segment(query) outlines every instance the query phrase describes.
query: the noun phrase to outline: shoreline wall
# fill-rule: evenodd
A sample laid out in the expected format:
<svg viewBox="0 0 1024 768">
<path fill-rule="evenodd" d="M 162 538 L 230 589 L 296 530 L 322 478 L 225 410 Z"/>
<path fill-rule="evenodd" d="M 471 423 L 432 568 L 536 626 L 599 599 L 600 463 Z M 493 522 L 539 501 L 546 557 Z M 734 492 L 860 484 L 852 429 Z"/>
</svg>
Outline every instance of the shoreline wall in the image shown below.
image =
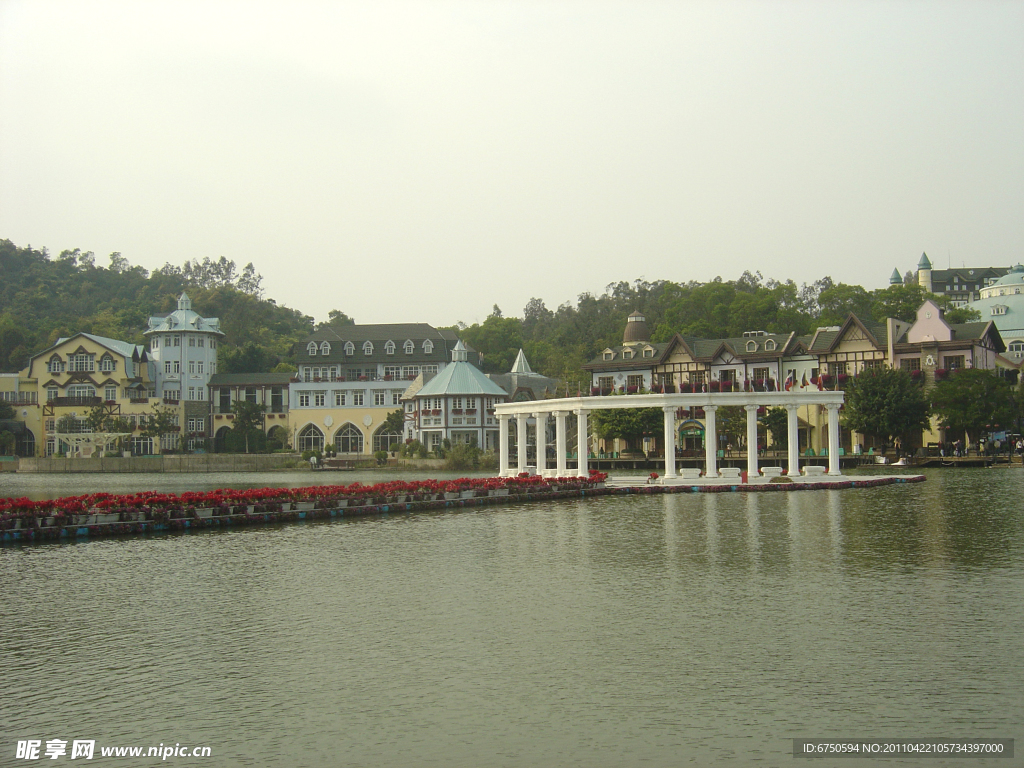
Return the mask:
<svg viewBox="0 0 1024 768">
<path fill-rule="evenodd" d="M 300 457 L 295 454 L 175 454 L 170 455 L 135 457 L 85 458 L 22 458 L 18 461 L 16 471 L 20 473 L 171 473 L 234 472 L 258 472 L 291 468 Z"/>
</svg>

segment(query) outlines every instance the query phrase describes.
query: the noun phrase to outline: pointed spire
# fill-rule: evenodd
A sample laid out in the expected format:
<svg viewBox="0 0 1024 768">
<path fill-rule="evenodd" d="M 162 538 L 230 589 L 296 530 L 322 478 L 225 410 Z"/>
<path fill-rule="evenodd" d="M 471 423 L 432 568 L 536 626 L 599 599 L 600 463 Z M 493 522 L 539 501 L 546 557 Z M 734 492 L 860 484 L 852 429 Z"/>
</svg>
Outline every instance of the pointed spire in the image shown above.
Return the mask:
<svg viewBox="0 0 1024 768">
<path fill-rule="evenodd" d="M 516 374 L 530 374 L 534 373 L 531 368 L 526 358 L 523 350 L 519 349 L 517 356 L 510 372 Z"/>
<path fill-rule="evenodd" d="M 918 267 L 919 270 L 924 269 L 932 270 L 932 265 L 926 253 L 922 253 L 921 259 L 919 260 Z"/>
<path fill-rule="evenodd" d="M 191 301 L 187 295 L 184 291 L 180 296 L 178 300 L 178 310 L 191 310 Z"/>
<path fill-rule="evenodd" d="M 461 340 L 458 340 L 452 351 L 452 362 L 468 362 L 468 352 L 465 346 Z"/>
<path fill-rule="evenodd" d="M 903 279 L 900 274 L 898 269 L 894 268 L 894 270 L 890 278 L 890 285 L 897 285 L 903 283 Z"/>
</svg>

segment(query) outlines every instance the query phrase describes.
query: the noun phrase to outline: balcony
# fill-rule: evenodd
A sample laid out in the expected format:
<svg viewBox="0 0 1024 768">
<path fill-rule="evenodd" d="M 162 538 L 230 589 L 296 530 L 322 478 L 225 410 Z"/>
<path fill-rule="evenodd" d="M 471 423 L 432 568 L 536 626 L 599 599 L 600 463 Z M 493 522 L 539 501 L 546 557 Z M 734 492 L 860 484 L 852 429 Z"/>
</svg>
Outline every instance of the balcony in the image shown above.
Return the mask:
<svg viewBox="0 0 1024 768">
<path fill-rule="evenodd" d="M 84 396 L 80 397 L 58 397 L 49 399 L 46 404 L 56 407 L 90 407 L 100 405 L 104 402 L 101 397 L 95 396 Z"/>
</svg>

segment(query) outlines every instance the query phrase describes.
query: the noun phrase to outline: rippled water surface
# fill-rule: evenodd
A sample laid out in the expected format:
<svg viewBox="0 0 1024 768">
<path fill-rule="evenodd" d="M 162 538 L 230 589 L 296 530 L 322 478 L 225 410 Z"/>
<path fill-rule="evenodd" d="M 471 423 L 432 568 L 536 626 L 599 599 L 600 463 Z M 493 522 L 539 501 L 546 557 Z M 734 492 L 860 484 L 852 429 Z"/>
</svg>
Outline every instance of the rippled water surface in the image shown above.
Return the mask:
<svg viewBox="0 0 1024 768">
<path fill-rule="evenodd" d="M 282 766 L 791 766 L 793 737 L 913 738 L 942 736 L 1018 738 L 1018 756 L 1024 748 L 1024 617 L 1024 474 L 1015 469 L 933 472 L 925 484 L 845 491 L 613 497 L 239 530 L 0 548 L 2 686 L 0 690 L 0 764 L 14 764 L 17 739 L 95 738 L 98 745 L 209 745 L 214 757 L 204 760 L 167 759 L 167 764 Z M 1023 765 L 1016 760 L 886 760 L 895 765 Z M 77 477 L 75 492 L 99 489 L 108 476 Z M 96 757 L 94 764 L 152 765 L 158 762 Z M 247 484 L 246 476 L 224 476 L 208 487 Z"/>
</svg>

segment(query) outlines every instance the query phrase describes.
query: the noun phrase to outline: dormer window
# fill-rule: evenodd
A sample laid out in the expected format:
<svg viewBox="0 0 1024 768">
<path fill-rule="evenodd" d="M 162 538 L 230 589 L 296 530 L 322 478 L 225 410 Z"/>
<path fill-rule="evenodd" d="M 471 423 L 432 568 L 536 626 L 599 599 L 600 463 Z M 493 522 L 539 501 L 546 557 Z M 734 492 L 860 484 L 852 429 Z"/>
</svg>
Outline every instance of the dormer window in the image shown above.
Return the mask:
<svg viewBox="0 0 1024 768">
<path fill-rule="evenodd" d="M 770 339 L 765 342 L 765 351 L 775 351 L 777 347 L 776 341 Z"/>
<path fill-rule="evenodd" d="M 345 343 L 344 348 L 344 352 L 346 356 L 350 356 L 354 355 L 355 349 L 354 344 L 350 341 Z"/>
<path fill-rule="evenodd" d="M 373 354 L 374 347 L 372 343 L 368 340 L 363 343 L 362 350 L 365 356 L 369 356 Z"/>
<path fill-rule="evenodd" d="M 116 364 L 113 358 L 108 354 L 101 357 L 100 366 L 100 371 L 107 373 L 114 372 L 116 368 Z M 115 398 L 107 398 L 111 400 Z"/>
<path fill-rule="evenodd" d="M 433 352 L 433 342 L 429 339 L 425 339 L 422 346 L 423 353 L 428 355 Z"/>
<path fill-rule="evenodd" d="M 1005 315 L 1007 308 L 1005 305 L 996 305 L 992 307 L 991 312 L 992 315 Z"/>
<path fill-rule="evenodd" d="M 610 350 L 605 350 L 603 354 L 603 359 L 606 361 L 610 361 L 614 359 L 615 353 Z"/>
<path fill-rule="evenodd" d="M 633 350 L 627 349 L 622 352 L 623 359 L 632 359 L 634 355 Z"/>
<path fill-rule="evenodd" d="M 642 356 L 646 358 L 653 358 L 654 354 L 654 349 L 649 347 L 643 349 Z"/>
<path fill-rule="evenodd" d="M 325 341 L 320 344 L 320 354 L 325 356 L 330 354 L 331 348 L 329 342 Z"/>
<path fill-rule="evenodd" d="M 405 354 L 410 355 L 414 354 L 414 344 L 411 340 L 407 340 L 404 344 L 404 350 Z"/>
<path fill-rule="evenodd" d="M 395 343 L 389 339 L 385 345 L 385 351 L 386 355 L 392 355 L 395 353 L 396 347 Z"/>
<path fill-rule="evenodd" d="M 746 352 L 757 352 L 757 345 L 756 341 L 751 340 L 746 342 Z"/>
<path fill-rule="evenodd" d="M 317 355 L 318 348 L 316 342 L 309 342 L 307 346 L 307 353 L 311 356 Z"/>
</svg>

